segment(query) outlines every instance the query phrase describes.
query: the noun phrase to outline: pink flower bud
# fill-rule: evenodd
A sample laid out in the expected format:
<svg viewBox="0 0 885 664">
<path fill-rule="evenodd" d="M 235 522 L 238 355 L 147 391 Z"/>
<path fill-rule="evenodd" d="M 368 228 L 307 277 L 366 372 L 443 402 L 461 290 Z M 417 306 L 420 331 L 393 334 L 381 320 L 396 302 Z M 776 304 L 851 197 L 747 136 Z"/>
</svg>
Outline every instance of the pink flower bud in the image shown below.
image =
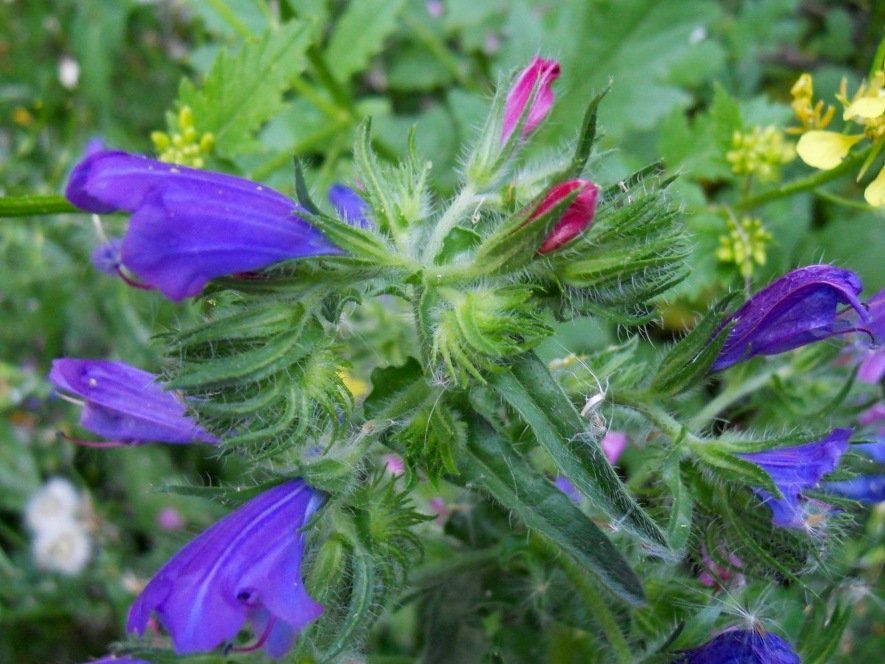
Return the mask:
<svg viewBox="0 0 885 664">
<path fill-rule="evenodd" d="M 575 237 L 587 228 L 593 220 L 598 189 L 593 183 L 585 180 L 576 179 L 561 184 L 551 189 L 538 207 L 532 214 L 530 219 L 535 219 L 543 215 L 575 191 L 580 190 L 552 231 L 538 250 L 538 254 L 544 254 L 559 248 Z"/>
<path fill-rule="evenodd" d="M 626 433 L 618 431 L 608 431 L 600 442 L 601 448 L 607 459 L 612 465 L 616 464 L 622 454 L 628 445 L 629 441 Z"/>
<path fill-rule="evenodd" d="M 550 85 L 560 76 L 560 64 L 554 60 L 545 60 L 536 56 L 531 63 L 521 74 L 508 94 L 505 104 L 502 137 L 502 144 L 507 142 L 526 109 L 527 104 L 532 103 L 520 132 L 520 136 L 524 137 L 534 130 L 550 111 L 555 99 Z"/>
</svg>

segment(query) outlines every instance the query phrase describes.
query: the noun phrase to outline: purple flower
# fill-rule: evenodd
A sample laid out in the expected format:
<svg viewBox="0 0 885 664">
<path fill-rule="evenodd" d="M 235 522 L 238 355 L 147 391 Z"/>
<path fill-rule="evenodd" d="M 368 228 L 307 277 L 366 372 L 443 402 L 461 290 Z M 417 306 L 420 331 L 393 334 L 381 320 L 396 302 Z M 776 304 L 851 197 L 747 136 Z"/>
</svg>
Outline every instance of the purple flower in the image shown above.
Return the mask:
<svg viewBox="0 0 885 664">
<path fill-rule="evenodd" d="M 814 265 L 795 270 L 778 279 L 754 296 L 725 321 L 724 325 L 736 321 L 711 371 L 720 371 L 736 363 L 758 355 L 774 355 L 827 338 L 859 329 L 844 317 L 837 316 L 839 305 L 850 305 L 863 322 L 869 321 L 869 315 L 857 297 L 863 287 L 860 278 L 853 272 L 826 265 Z"/>
<path fill-rule="evenodd" d="M 616 464 L 621 455 L 629 444 L 629 440 L 627 434 L 623 432 L 610 430 L 604 436 L 600 443 L 601 448 L 607 459 L 612 465 Z"/>
<path fill-rule="evenodd" d="M 275 487 L 254 498 L 195 538 L 161 568 L 134 603 L 129 614 L 128 631 L 143 635 L 153 612 L 170 635 L 178 654 L 208 651 L 234 639 L 248 621 L 257 637 L 257 643 L 243 650 L 254 650 L 263 647 L 270 657 L 279 658 L 289 651 L 303 628 L 322 614 L 323 608 L 306 593 L 300 572 L 305 540 L 305 533 L 299 532 L 322 502 L 322 497 L 298 478 Z"/>
<path fill-rule="evenodd" d="M 367 228 L 371 225 L 367 217 L 369 206 L 356 191 L 342 184 L 333 184 L 328 191 L 328 199 L 339 215 L 349 224 L 361 228 Z"/>
<path fill-rule="evenodd" d="M 530 104 L 519 136 L 524 137 L 533 131 L 551 110 L 554 100 L 554 96 L 551 88 L 552 84 L 560 75 L 560 64 L 554 60 L 545 60 L 536 56 L 527 68 L 522 71 L 514 85 L 509 92 L 505 102 L 502 135 L 502 144 L 508 140 L 526 111 L 526 107 Z"/>
<path fill-rule="evenodd" d="M 677 657 L 672 660 L 672 664 L 801 664 L 800 659 L 788 643 L 773 633 L 754 630 L 735 630 L 724 631 L 698 648 L 681 651 Z"/>
<path fill-rule="evenodd" d="M 575 503 L 579 504 L 583 501 L 583 496 L 577 488 L 567 477 L 560 475 L 555 478 L 554 483 L 556 487 Z"/>
<path fill-rule="evenodd" d="M 826 492 L 867 503 L 877 503 L 885 500 L 885 474 L 877 474 L 875 475 L 862 475 L 849 480 L 828 482 L 822 483 L 822 489 Z"/>
<path fill-rule="evenodd" d="M 776 525 L 784 527 L 800 528 L 805 526 L 800 499 L 800 494 L 807 489 L 815 487 L 823 476 L 835 469 L 841 457 L 848 448 L 852 429 L 842 428 L 835 430 L 828 436 L 820 441 L 794 446 L 736 455 L 757 465 L 769 474 L 783 497 L 775 498 L 765 490 L 756 488 L 755 491 L 772 510 L 772 522 Z"/>
<path fill-rule="evenodd" d="M 93 251 L 91 257 L 91 264 L 102 273 L 112 276 L 117 276 L 121 273 L 120 269 L 122 264 L 121 250 L 123 239 L 119 237 L 114 237 L 109 239 L 104 243 L 97 245 Z"/>
<path fill-rule="evenodd" d="M 188 168 L 118 151 L 102 151 L 87 157 L 74 168 L 66 192 L 67 199 L 81 209 L 100 214 L 123 211 L 132 213 L 129 228 L 121 247 L 122 264 L 147 286 L 159 290 L 170 299 L 177 301 L 199 294 L 209 280 L 216 277 L 261 269 L 279 261 L 308 256 L 343 253 L 320 233 L 297 215 L 302 209 L 295 202 L 275 191 L 241 178 Z"/>
<path fill-rule="evenodd" d="M 857 376 L 859 381 L 872 384 L 880 382 L 885 374 L 885 326 L 885 288 L 872 296 L 866 303 L 870 321 L 865 327 L 873 338 L 874 346 L 861 349 L 859 355 L 860 364 Z"/>
<path fill-rule="evenodd" d="M 137 444 L 153 441 L 172 443 L 191 443 L 195 442 L 218 443 L 218 439 L 208 433 L 187 416 L 185 404 L 173 393 L 164 390 L 156 375 L 117 361 L 69 359 L 55 359 L 49 375 L 50 381 L 59 389 L 82 398 L 85 402 L 80 418 L 80 424 L 89 431 L 117 442 L 106 445 Z"/>
<path fill-rule="evenodd" d="M 91 661 L 83 664 L 153 664 L 150 662 L 143 659 L 124 656 L 119 657 L 109 656 L 96 660 Z"/>
</svg>

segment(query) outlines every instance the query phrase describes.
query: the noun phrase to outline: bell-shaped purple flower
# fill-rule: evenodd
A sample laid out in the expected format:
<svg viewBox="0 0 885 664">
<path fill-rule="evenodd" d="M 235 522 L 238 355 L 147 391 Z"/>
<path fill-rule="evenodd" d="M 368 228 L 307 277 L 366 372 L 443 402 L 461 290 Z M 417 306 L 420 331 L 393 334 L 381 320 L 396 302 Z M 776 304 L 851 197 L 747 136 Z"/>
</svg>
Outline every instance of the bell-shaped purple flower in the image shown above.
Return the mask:
<svg viewBox="0 0 885 664">
<path fill-rule="evenodd" d="M 801 664 L 801 660 L 786 641 L 771 632 L 735 629 L 722 632 L 700 647 L 682 651 L 672 660 L 672 664 Z"/>
<path fill-rule="evenodd" d="M 343 253 L 297 214 L 303 210 L 294 201 L 275 191 L 238 177 L 188 168 L 118 151 L 102 151 L 87 157 L 74 168 L 66 192 L 67 199 L 81 209 L 99 214 L 123 211 L 132 213 L 130 224 L 121 248 L 122 264 L 146 285 L 177 301 L 199 294 L 207 282 L 216 277 L 261 269 L 279 261 L 308 256 Z"/>
<path fill-rule="evenodd" d="M 772 511 L 772 522 L 776 525 L 784 527 L 801 528 L 805 525 L 800 497 L 803 492 L 816 486 L 824 475 L 833 471 L 848 448 L 852 429 L 838 428 L 822 440 L 800 445 L 736 455 L 757 465 L 769 474 L 783 497 L 776 498 L 763 489 L 755 489 L 756 493 Z"/>
<path fill-rule="evenodd" d="M 342 184 L 333 184 L 329 189 L 327 195 L 330 202 L 338 214 L 349 224 L 361 228 L 367 228 L 371 225 L 367 217 L 369 206 L 356 191 Z"/>
<path fill-rule="evenodd" d="M 185 404 L 173 393 L 164 390 L 158 376 L 118 361 L 70 359 L 55 359 L 48 378 L 58 389 L 81 398 L 85 401 L 79 423 L 87 430 L 116 442 L 108 444 L 138 444 L 153 441 L 171 443 L 191 443 L 195 442 L 216 443 L 220 441 L 197 425 L 186 413 Z"/>
<path fill-rule="evenodd" d="M 136 600 L 129 613 L 128 631 L 143 635 L 153 612 L 170 635 L 179 654 L 208 651 L 234 639 L 246 623 L 250 624 L 258 641 L 246 651 L 263 647 L 269 656 L 279 659 L 288 651 L 303 628 L 322 614 L 323 608 L 306 593 L 300 572 L 306 535 L 300 531 L 322 502 L 322 497 L 299 479 L 288 481 L 257 496 L 195 538 L 161 568 Z"/>
<path fill-rule="evenodd" d="M 871 319 L 864 306 L 857 297 L 863 287 L 860 277 L 853 272 L 826 265 L 814 265 L 795 270 L 778 279 L 755 295 L 723 323 L 735 322 L 719 355 L 710 371 L 720 371 L 736 363 L 758 355 L 771 355 L 780 353 L 840 334 L 858 330 L 858 326 L 838 314 L 839 305 L 847 305 L 853 308 L 864 323 Z"/>
<path fill-rule="evenodd" d="M 524 137 L 533 131 L 551 110 L 554 102 L 554 95 L 551 88 L 552 84 L 560 75 L 560 64 L 554 60 L 546 60 L 536 56 L 527 68 L 522 71 L 508 94 L 505 103 L 501 144 L 506 143 L 517 126 L 524 113 L 527 113 L 519 135 Z"/>
</svg>

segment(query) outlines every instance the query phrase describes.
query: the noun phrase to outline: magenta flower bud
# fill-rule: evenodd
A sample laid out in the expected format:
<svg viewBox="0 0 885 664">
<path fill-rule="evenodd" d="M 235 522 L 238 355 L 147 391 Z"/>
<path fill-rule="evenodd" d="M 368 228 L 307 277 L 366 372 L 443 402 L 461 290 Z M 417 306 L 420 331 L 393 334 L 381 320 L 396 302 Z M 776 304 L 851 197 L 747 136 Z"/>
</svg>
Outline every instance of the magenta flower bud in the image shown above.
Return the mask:
<svg viewBox="0 0 885 664">
<path fill-rule="evenodd" d="M 280 658 L 290 650 L 302 629 L 322 614 L 324 608 L 311 598 L 305 589 L 300 573 L 306 535 L 301 531 L 324 498 L 299 479 L 294 479 L 272 488 L 249 501 L 194 539 L 164 565 L 145 588 L 130 609 L 127 630 L 143 635 L 154 612 L 171 636 L 176 650 L 180 654 L 208 651 L 234 639 L 248 622 L 258 639 L 254 645 L 232 650 L 251 651 L 263 647 L 271 658 Z"/>
<path fill-rule="evenodd" d="M 870 316 L 857 296 L 864 286 L 856 273 L 827 265 L 814 265 L 795 270 L 781 277 L 755 295 L 723 323 L 735 322 L 720 353 L 710 371 L 716 372 L 758 355 L 772 355 L 782 353 L 832 336 L 865 329 L 838 314 L 840 305 L 847 305 L 853 308 L 863 323 L 870 322 Z"/>
<path fill-rule="evenodd" d="M 48 377 L 55 387 L 84 400 L 80 423 L 85 429 L 116 442 L 99 445 L 139 444 L 152 441 L 181 444 L 197 442 L 216 443 L 220 441 L 200 427 L 187 415 L 185 403 L 174 393 L 164 390 L 158 376 L 117 361 L 69 359 L 55 359 Z"/>
<path fill-rule="evenodd" d="M 531 63 L 519 76 L 516 82 L 508 94 L 505 104 L 502 137 L 502 144 L 508 140 L 526 111 L 526 107 L 531 103 L 519 136 L 524 137 L 533 131 L 551 110 L 554 100 L 551 84 L 560 76 L 560 64 L 554 60 L 545 60 L 536 56 Z"/>
<path fill-rule="evenodd" d="M 768 491 L 756 488 L 755 492 L 771 510 L 773 524 L 783 527 L 802 528 L 805 524 L 800 498 L 805 490 L 815 488 L 823 476 L 835 470 L 841 457 L 848 450 L 852 429 L 846 428 L 837 428 L 828 436 L 822 440 L 800 445 L 741 454 L 736 456 L 753 463 L 769 474 L 783 497 L 776 500 Z"/>
<path fill-rule="evenodd" d="M 538 254 L 543 254 L 556 250 L 584 231 L 591 223 L 593 219 L 598 192 L 598 188 L 592 183 L 585 180 L 577 179 L 563 183 L 552 188 L 547 194 L 536 210 L 530 215 L 530 220 L 535 219 L 545 214 L 575 191 L 579 192 L 549 235 L 538 250 Z"/>
<path fill-rule="evenodd" d="M 118 151 L 100 151 L 87 157 L 74 168 L 65 194 L 68 200 L 81 209 L 98 214 L 122 211 L 131 213 L 129 228 L 120 247 L 119 262 L 141 280 L 144 286 L 158 290 L 170 299 L 177 301 L 198 295 L 209 280 L 217 277 L 262 269 L 276 262 L 317 255 L 339 255 L 344 253 L 298 215 L 304 210 L 298 204 L 276 191 L 238 177 L 188 168 Z"/>
<path fill-rule="evenodd" d="M 800 659 L 789 644 L 775 634 L 756 629 L 748 630 L 733 629 L 721 633 L 700 647 L 682 651 L 672 660 L 672 664 L 801 664 Z"/>
</svg>

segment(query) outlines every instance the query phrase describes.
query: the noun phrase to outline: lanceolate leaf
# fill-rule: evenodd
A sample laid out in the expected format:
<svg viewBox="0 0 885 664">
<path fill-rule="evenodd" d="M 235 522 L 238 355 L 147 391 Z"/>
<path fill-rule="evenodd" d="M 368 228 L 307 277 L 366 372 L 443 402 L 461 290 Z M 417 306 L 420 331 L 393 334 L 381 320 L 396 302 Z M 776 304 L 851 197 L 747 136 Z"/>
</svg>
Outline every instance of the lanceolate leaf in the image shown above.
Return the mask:
<svg viewBox="0 0 885 664">
<path fill-rule="evenodd" d="M 641 583 L 624 558 L 603 533 L 566 495 L 531 467 L 485 423 L 475 420 L 470 424 L 466 452 L 459 465 L 459 475 L 451 480 L 487 490 L 504 507 L 513 511 L 529 527 L 568 555 L 587 572 L 593 574 L 615 595 L 625 602 L 635 605 L 644 604 L 645 598 Z"/>
<path fill-rule="evenodd" d="M 627 493 L 598 444 L 584 439 L 586 424 L 577 410 L 550 374 L 546 366 L 532 353 L 527 353 L 511 365 L 511 370 L 489 375 L 489 383 L 522 417 L 532 429 L 539 444 L 549 453 L 561 472 L 571 480 L 580 492 L 584 495 L 616 525 L 637 536 L 655 553 L 666 555 L 669 550 L 666 538 L 662 531 Z"/>
<path fill-rule="evenodd" d="M 252 136 L 262 123 L 274 116 L 283 107 L 282 94 L 287 82 L 299 73 L 306 64 L 305 52 L 309 39 L 309 23 L 292 21 L 279 28 L 270 30 L 256 40 L 248 42 L 236 53 L 221 51 L 199 89 L 187 80 L 183 80 L 179 90 L 179 105 L 192 108 L 197 131 L 215 133 L 216 149 L 221 155 L 231 155 L 242 151 L 253 141 Z"/>
</svg>

